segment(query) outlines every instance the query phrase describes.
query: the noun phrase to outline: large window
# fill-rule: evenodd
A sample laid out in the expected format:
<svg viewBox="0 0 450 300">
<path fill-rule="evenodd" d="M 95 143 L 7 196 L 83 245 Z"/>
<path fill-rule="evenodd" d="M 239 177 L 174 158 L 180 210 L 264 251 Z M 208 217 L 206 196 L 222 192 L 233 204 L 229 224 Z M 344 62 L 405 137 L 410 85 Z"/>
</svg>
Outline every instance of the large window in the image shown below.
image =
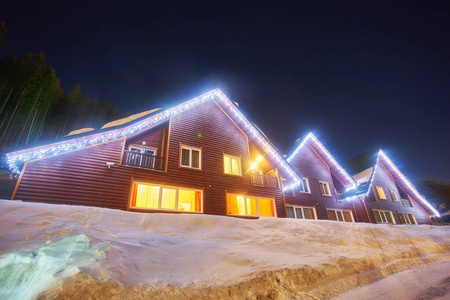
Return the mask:
<svg viewBox="0 0 450 300">
<path fill-rule="evenodd" d="M 275 217 L 274 200 L 254 197 L 249 197 L 234 195 L 227 195 L 227 200 L 228 214 L 233 215 L 261 216 Z"/>
<path fill-rule="evenodd" d="M 401 213 L 399 212 L 398 214 L 401 224 L 413 224 L 417 225 L 417 221 L 416 220 L 414 214 L 410 213 Z"/>
<path fill-rule="evenodd" d="M 241 175 L 241 162 L 240 157 L 236 156 L 228 155 L 229 154 L 224 154 L 223 160 L 224 162 L 224 173 L 226 174 L 237 175 Z"/>
<path fill-rule="evenodd" d="M 399 201 L 399 198 L 396 191 L 393 189 L 389 189 L 389 192 L 393 201 Z"/>
<path fill-rule="evenodd" d="M 300 183 L 299 186 L 299 191 L 303 193 L 310 193 L 309 183 L 307 178 L 303 178 Z"/>
<path fill-rule="evenodd" d="M 130 206 L 134 208 L 171 210 L 194 212 L 202 212 L 202 191 L 173 187 L 154 185 L 139 183 L 134 183 Z"/>
<path fill-rule="evenodd" d="M 354 222 L 353 215 L 352 217 L 352 212 L 349 210 L 336 210 L 328 209 L 326 210 L 328 219 L 331 220 L 345 222 Z"/>
<path fill-rule="evenodd" d="M 201 149 L 184 145 L 181 145 L 180 166 L 196 169 L 201 169 Z"/>
<path fill-rule="evenodd" d="M 378 198 L 381 199 L 385 200 L 387 199 L 385 194 L 384 191 L 383 187 L 379 186 L 376 186 L 376 190 L 378 195 Z"/>
<path fill-rule="evenodd" d="M 392 212 L 387 210 L 375 210 L 374 208 L 373 212 L 375 219 L 377 223 L 386 223 L 395 224 L 395 221 Z"/>
<path fill-rule="evenodd" d="M 322 196 L 331 196 L 331 192 L 330 190 L 329 183 L 326 181 L 321 181 L 319 180 L 320 191 L 321 191 Z"/>
<path fill-rule="evenodd" d="M 311 207 L 290 206 L 286 206 L 287 217 L 289 218 L 302 219 L 316 219 L 315 209 Z"/>
</svg>

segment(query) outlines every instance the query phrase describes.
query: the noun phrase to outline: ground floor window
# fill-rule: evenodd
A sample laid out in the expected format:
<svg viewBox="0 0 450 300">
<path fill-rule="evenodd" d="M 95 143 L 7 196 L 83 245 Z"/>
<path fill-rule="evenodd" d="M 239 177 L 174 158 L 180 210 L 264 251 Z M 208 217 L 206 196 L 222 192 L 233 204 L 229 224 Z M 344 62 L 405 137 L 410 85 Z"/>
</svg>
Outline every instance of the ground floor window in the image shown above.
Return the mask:
<svg viewBox="0 0 450 300">
<path fill-rule="evenodd" d="M 289 218 L 302 219 L 316 219 L 315 209 L 312 207 L 289 206 L 286 206 L 287 217 Z"/>
<path fill-rule="evenodd" d="M 337 210 L 327 209 L 327 216 L 329 220 L 341 221 L 344 222 L 354 222 L 353 216 L 351 211 L 349 210 Z"/>
<path fill-rule="evenodd" d="M 410 213 L 401 213 L 399 212 L 398 214 L 401 224 L 413 224 L 417 225 L 418 224 L 415 218 L 414 214 Z"/>
<path fill-rule="evenodd" d="M 395 221 L 392 212 L 387 210 L 373 210 L 373 212 L 375 219 L 377 223 L 386 223 L 395 224 Z"/>
<path fill-rule="evenodd" d="M 151 209 L 174 210 L 178 211 L 201 212 L 202 210 L 202 191 L 182 188 L 138 183 L 134 183 L 130 205 L 130 207 L 147 209 Z"/>
<path fill-rule="evenodd" d="M 254 197 L 233 195 L 227 194 L 227 200 L 228 214 L 233 215 L 263 216 L 275 217 L 274 199 L 269 199 Z"/>
</svg>

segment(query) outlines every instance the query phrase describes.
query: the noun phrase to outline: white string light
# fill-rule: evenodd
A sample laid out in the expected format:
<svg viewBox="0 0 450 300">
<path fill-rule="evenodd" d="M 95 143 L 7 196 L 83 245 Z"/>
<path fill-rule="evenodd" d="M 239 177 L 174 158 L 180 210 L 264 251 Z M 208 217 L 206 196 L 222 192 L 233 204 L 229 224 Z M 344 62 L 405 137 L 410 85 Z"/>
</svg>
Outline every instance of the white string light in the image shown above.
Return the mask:
<svg viewBox="0 0 450 300">
<path fill-rule="evenodd" d="M 320 150 L 320 154 L 325 157 L 329 159 L 333 165 L 341 175 L 343 175 L 347 181 L 347 185 L 345 185 L 346 189 L 346 193 L 347 192 L 356 188 L 356 184 L 355 182 L 350 176 L 339 164 L 323 145 L 320 142 L 314 135 L 311 131 L 306 137 L 289 157 L 288 159 L 287 157 L 287 162 L 288 162 L 292 161 L 294 157 L 298 154 L 301 148 L 305 145 L 307 141 L 312 140 L 315 144 Z"/>
<path fill-rule="evenodd" d="M 353 196 L 348 197 L 344 199 L 349 201 L 356 197 L 368 197 L 370 193 L 373 182 L 373 180 L 378 169 L 378 164 L 382 162 L 379 161 L 381 156 L 389 165 L 393 170 L 407 186 L 419 200 L 427 206 L 434 214 L 433 216 L 440 217 L 440 213 L 422 196 L 418 192 L 416 189 L 410 182 L 399 170 L 392 162 L 382 150 L 380 149 L 378 153 L 376 163 L 370 179 L 368 185 L 366 193 L 361 195 Z"/>
<path fill-rule="evenodd" d="M 249 133 L 249 139 L 255 139 L 261 145 L 263 149 L 295 182 L 289 186 L 294 187 L 300 185 L 300 179 L 290 168 L 284 160 L 261 135 L 254 127 L 219 89 L 216 89 L 179 105 L 121 129 L 111 130 L 103 133 L 95 134 L 86 137 L 76 138 L 67 141 L 54 143 L 54 144 L 8 153 L 7 156 L 9 168 L 12 173 L 21 174 L 17 164 L 19 162 L 25 162 L 33 159 L 37 159 L 69 151 L 79 149 L 91 145 L 107 142 L 116 139 L 124 137 L 151 126 L 168 118 L 173 115 L 178 114 L 194 106 L 216 97 L 223 104 L 228 107 L 237 119 L 244 124 L 243 130 Z"/>
</svg>

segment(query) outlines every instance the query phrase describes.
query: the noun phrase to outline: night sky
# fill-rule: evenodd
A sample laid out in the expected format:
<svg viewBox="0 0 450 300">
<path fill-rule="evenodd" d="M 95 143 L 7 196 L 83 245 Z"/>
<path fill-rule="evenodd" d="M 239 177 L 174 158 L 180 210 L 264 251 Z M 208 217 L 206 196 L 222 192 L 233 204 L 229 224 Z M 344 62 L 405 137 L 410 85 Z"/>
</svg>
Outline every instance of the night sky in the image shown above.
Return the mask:
<svg viewBox="0 0 450 300">
<path fill-rule="evenodd" d="M 362 1 L 341 3 L 318 1 L 274 1 L 271 6 L 259 1 L 249 5 L 234 1 L 218 4 L 212 1 L 165 5 L 141 1 L 88 1 L 8 1 L 0 7 L 0 19 L 6 22 L 10 39 L 7 45 L 0 53 L 0 58 L 11 54 L 22 55 L 28 52 L 44 52 L 50 65 L 54 67 L 65 91 L 70 92 L 78 82 L 91 99 L 96 95 L 118 105 L 121 111 L 136 113 L 158 107 L 167 107 L 219 87 L 231 100 L 239 103 L 241 111 L 262 130 L 277 147 L 284 148 L 312 131 L 343 166 L 348 159 L 374 149 L 383 148 L 401 171 L 414 182 L 422 177 L 450 181 L 450 6 L 447 1 L 432 2 L 424 1 L 420 4 L 396 1 Z"/>
</svg>

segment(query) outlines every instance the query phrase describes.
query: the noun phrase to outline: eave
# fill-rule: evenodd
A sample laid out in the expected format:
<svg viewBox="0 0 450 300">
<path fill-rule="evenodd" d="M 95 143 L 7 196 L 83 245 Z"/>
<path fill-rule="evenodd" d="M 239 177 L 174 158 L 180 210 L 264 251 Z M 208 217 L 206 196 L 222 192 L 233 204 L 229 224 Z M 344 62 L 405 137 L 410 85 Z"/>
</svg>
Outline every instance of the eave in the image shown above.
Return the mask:
<svg viewBox="0 0 450 300">
<path fill-rule="evenodd" d="M 80 136 L 67 137 L 62 140 L 53 143 L 21 150 L 11 152 L 6 154 L 7 162 L 12 173 L 19 174 L 20 172 L 18 165 L 27 161 L 47 157 L 90 146 L 133 135 L 139 132 L 150 129 L 168 120 L 172 116 L 183 112 L 197 105 L 209 100 L 215 100 L 221 106 L 226 109 L 227 112 L 234 120 L 248 137 L 250 141 L 254 143 L 264 150 L 270 162 L 277 167 L 280 172 L 289 179 L 289 189 L 299 184 L 301 178 L 290 167 L 287 163 L 277 152 L 268 140 L 253 126 L 219 88 L 209 92 L 182 103 L 173 107 L 137 121 L 131 124 L 114 129 L 108 130 L 103 130 L 89 134 L 84 134 Z"/>
</svg>

